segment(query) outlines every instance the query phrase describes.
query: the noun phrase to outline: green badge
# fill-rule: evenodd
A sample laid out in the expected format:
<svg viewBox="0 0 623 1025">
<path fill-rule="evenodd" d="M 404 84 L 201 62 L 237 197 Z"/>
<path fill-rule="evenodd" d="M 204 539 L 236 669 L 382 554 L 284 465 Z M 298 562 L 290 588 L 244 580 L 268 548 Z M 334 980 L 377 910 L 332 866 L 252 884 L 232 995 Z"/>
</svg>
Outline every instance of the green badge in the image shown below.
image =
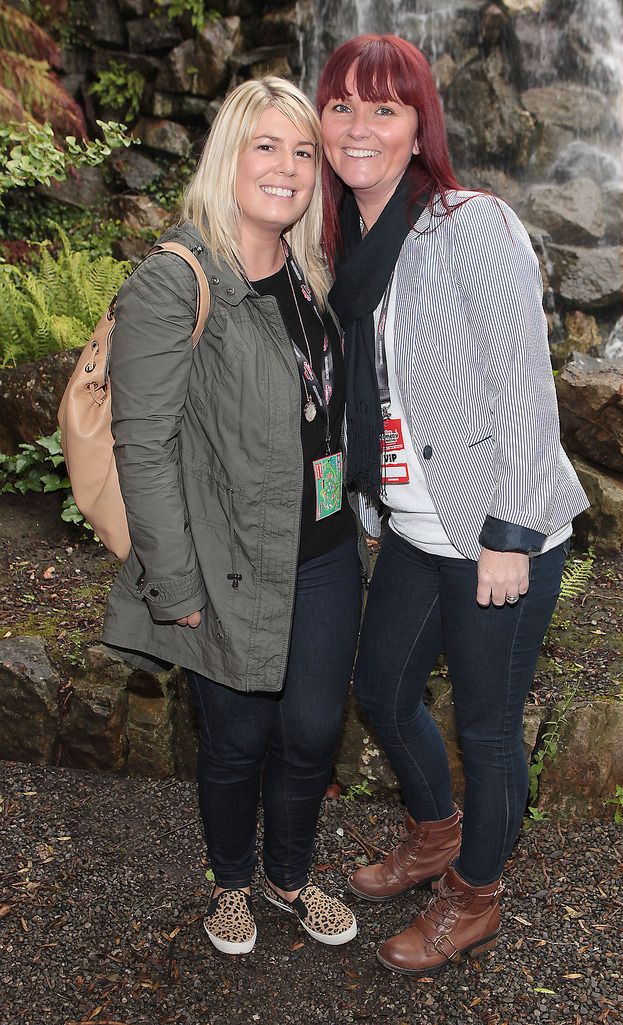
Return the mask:
<svg viewBox="0 0 623 1025">
<path fill-rule="evenodd" d="M 321 520 L 341 510 L 342 496 L 342 457 L 340 452 L 314 461 L 313 465 L 316 491 L 316 521 Z"/>
</svg>

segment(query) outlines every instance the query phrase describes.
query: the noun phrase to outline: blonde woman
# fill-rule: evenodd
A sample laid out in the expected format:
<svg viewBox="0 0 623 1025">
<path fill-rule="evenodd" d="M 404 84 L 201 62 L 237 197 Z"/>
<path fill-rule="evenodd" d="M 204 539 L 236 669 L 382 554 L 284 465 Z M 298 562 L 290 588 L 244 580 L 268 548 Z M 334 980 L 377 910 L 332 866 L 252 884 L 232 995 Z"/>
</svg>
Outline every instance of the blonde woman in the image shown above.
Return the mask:
<svg viewBox="0 0 623 1025">
<path fill-rule="evenodd" d="M 242 84 L 229 95 L 216 119 L 185 198 L 183 222 L 163 237 L 185 244 L 199 258 L 210 283 L 211 309 L 200 344 L 192 351 L 195 299 L 195 277 L 183 261 L 169 253 L 148 259 L 120 291 L 112 359 L 114 448 L 134 547 L 112 588 L 103 638 L 139 667 L 176 663 L 185 667 L 199 722 L 198 801 L 215 883 L 204 924 L 217 949 L 234 955 L 251 952 L 257 936 L 250 890 L 256 859 L 256 820 L 260 796 L 264 811 L 264 895 L 274 905 L 297 916 L 307 933 L 324 944 L 341 944 L 356 936 L 356 923 L 350 909 L 309 882 L 319 807 L 330 776 L 360 620 L 361 582 L 354 521 L 342 487 L 340 439 L 344 412 L 344 370 L 338 333 L 326 306 L 327 280 L 321 257 L 320 128 L 316 113 L 301 92 L 285 80 L 272 77 Z"/>
</svg>

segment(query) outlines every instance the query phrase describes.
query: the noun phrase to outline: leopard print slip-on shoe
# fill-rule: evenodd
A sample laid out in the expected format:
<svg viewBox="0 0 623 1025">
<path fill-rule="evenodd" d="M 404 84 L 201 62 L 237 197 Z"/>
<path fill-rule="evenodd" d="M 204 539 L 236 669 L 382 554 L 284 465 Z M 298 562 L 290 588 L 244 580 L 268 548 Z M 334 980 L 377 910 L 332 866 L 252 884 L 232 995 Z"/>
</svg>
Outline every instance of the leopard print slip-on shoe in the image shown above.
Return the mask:
<svg viewBox="0 0 623 1025">
<path fill-rule="evenodd" d="M 230 954 L 246 954 L 252 950 L 256 940 L 257 932 L 253 914 L 251 897 L 241 889 L 225 889 L 217 897 L 211 898 L 203 924 L 210 941 L 219 951 Z"/>
<path fill-rule="evenodd" d="M 311 937 L 322 943 L 330 945 L 341 945 L 351 940 L 357 935 L 357 925 L 355 917 L 350 909 L 339 900 L 325 893 L 313 884 L 307 884 L 293 901 L 288 901 L 275 890 L 268 880 L 265 880 L 264 896 L 271 904 L 297 916 L 302 926 Z"/>
</svg>

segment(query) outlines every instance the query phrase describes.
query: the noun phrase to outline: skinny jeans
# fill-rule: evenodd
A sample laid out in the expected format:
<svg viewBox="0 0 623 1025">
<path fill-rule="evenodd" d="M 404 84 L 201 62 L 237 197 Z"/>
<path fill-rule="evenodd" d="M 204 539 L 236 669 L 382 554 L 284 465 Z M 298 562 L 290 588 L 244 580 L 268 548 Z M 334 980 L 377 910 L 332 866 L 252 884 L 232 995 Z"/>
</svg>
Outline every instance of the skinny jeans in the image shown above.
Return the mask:
<svg viewBox="0 0 623 1025">
<path fill-rule="evenodd" d="M 195 672 L 186 671 L 199 726 L 198 779 L 199 805 L 209 857 L 217 886 L 238 888 L 250 885 L 256 862 L 256 826 L 260 795 L 264 812 L 264 870 L 270 881 L 285 890 L 294 890 L 306 885 L 311 867 L 320 805 L 331 776 L 353 664 L 361 615 L 362 577 L 355 539 L 299 565 L 287 672 L 283 690 L 278 693 L 235 691 Z"/>
<path fill-rule="evenodd" d="M 423 701 L 429 677 L 440 654 L 445 653 L 452 688 L 458 737 L 462 751 L 465 789 L 461 850 L 455 868 L 468 883 L 481 887 L 498 879 L 518 834 L 526 806 L 528 790 L 528 768 L 523 746 L 523 708 L 534 678 L 540 648 L 559 595 L 562 572 L 570 541 L 530 560 L 530 590 L 514 605 L 480 607 L 476 602 L 477 562 L 432 555 L 415 548 L 389 528 L 382 542 L 367 599 L 355 671 L 355 692 L 390 760 L 408 810 L 416 821 L 442 820 L 453 813 L 453 801 L 447 754 L 439 729 Z"/>
</svg>

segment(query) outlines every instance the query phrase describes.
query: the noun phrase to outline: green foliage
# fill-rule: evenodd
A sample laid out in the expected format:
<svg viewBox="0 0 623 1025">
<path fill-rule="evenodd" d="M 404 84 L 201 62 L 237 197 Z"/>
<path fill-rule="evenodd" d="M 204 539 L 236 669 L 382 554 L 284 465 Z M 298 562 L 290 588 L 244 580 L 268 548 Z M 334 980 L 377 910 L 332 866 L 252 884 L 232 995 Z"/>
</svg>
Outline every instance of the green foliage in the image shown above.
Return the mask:
<svg viewBox="0 0 623 1025">
<path fill-rule="evenodd" d="M 124 116 L 132 122 L 138 113 L 145 84 L 145 79 L 138 71 L 130 69 L 127 65 L 114 61 L 110 61 L 108 68 L 98 74 L 97 80 L 90 88 L 90 92 L 98 97 L 102 105 L 123 111 Z"/>
<path fill-rule="evenodd" d="M 50 122 L 60 134 L 72 134 L 82 138 L 86 137 L 86 127 L 82 110 L 51 72 L 50 68 L 46 61 L 35 60 L 20 53 L 5 50 L 0 52 L 0 84 L 14 95 L 24 109 L 39 123 Z"/>
<path fill-rule="evenodd" d="M 57 45 L 44 29 L 25 13 L 5 3 L 0 3 L 0 48 L 20 53 L 31 58 L 45 61 L 57 68 L 61 66 L 61 58 Z"/>
<path fill-rule="evenodd" d="M 42 437 L 31 443 L 23 443 L 19 445 L 19 452 L 15 455 L 0 454 L 0 494 L 4 493 L 51 492 L 64 491 L 68 493 L 63 503 L 61 515 L 63 520 L 74 523 L 92 531 L 90 526 L 76 507 L 66 470 L 60 442 L 60 428 L 50 436 Z"/>
<path fill-rule="evenodd" d="M 179 16 L 189 15 L 192 25 L 198 33 L 203 29 L 207 20 L 218 20 L 220 16 L 219 12 L 213 9 L 206 10 L 205 5 L 205 0 L 156 0 L 156 4 L 158 8 L 165 8 L 167 15 L 171 20 Z"/>
<path fill-rule="evenodd" d="M 563 572 L 561 584 L 560 600 L 564 601 L 573 598 L 579 597 L 586 592 L 593 569 L 595 554 L 591 546 L 582 560 L 575 560 L 566 565 Z"/>
<path fill-rule="evenodd" d="M 366 777 L 361 783 L 355 784 L 351 784 L 347 789 L 346 793 L 341 798 L 348 801 L 364 796 L 372 797 L 373 795 L 369 785 L 369 781 Z"/>
<path fill-rule="evenodd" d="M 539 821 L 547 818 L 547 814 L 541 811 L 537 807 L 539 793 L 540 777 L 547 761 L 551 762 L 555 760 L 558 752 L 558 743 L 562 727 L 566 722 L 566 714 L 577 692 L 577 687 L 569 689 L 554 711 L 552 719 L 546 722 L 546 728 L 541 738 L 541 742 L 533 758 L 528 770 L 529 785 L 528 800 L 528 818 L 534 821 Z"/>
<path fill-rule="evenodd" d="M 614 823 L 617 825 L 623 825 L 623 784 L 616 784 L 614 795 L 612 797 L 605 800 L 605 805 L 614 805 Z"/>
<path fill-rule="evenodd" d="M 20 7 L 39 26 L 47 31 L 57 41 L 64 47 L 74 46 L 88 48 L 94 46 L 91 34 L 91 25 L 86 4 L 75 0 L 43 0 L 21 0 Z"/>
<path fill-rule="evenodd" d="M 196 158 L 190 155 L 187 157 L 178 159 L 173 162 L 168 161 L 168 168 L 163 177 L 147 185 L 142 191 L 152 199 L 160 206 L 169 211 L 174 211 L 180 206 L 185 189 L 196 169 Z"/>
<path fill-rule="evenodd" d="M 93 258 L 111 254 L 112 243 L 131 234 L 136 237 L 137 232 L 131 232 L 119 219 L 101 218 L 93 211 L 86 217 L 83 209 L 68 206 L 46 197 L 38 196 L 35 203 L 29 189 L 21 189 L 6 195 L 4 210 L 0 210 L 0 236 L 4 236 L 2 241 L 10 242 L 28 239 L 31 246 L 30 262 L 38 264 L 42 250 L 41 243 L 46 242 L 51 253 L 62 249 L 61 233 L 66 233 L 74 250 L 87 250 Z M 7 263 L 19 262 L 7 256 Z M 10 252 L 10 245 L 5 248 Z"/>
<path fill-rule="evenodd" d="M 100 164 L 108 157 L 114 148 L 131 145 L 133 140 L 128 137 L 125 125 L 114 122 L 97 122 L 103 133 L 104 139 L 79 143 L 72 135 L 65 139 L 66 150 L 60 150 L 55 143 L 52 125 L 16 124 L 0 125 L 0 205 L 3 192 L 13 188 L 41 184 L 50 185 L 52 180 L 60 181 L 65 179 L 69 170 L 87 164 L 93 166 Z"/>
<path fill-rule="evenodd" d="M 129 264 L 104 255 L 93 260 L 87 251 L 74 251 L 65 233 L 61 231 L 62 249 L 56 258 L 44 247 L 40 266 L 34 271 L 23 271 L 7 265 L 0 266 L 0 366 L 13 365 L 38 359 L 51 352 L 84 345 L 93 327 L 130 270 Z"/>
<path fill-rule="evenodd" d="M 72 134 L 82 139 L 86 138 L 86 125 L 81 108 L 56 77 L 51 68 L 60 68 L 62 63 L 60 52 L 54 40 L 35 18 L 45 9 L 51 11 L 55 6 L 53 2 L 45 5 L 27 3 L 18 5 L 0 1 L 0 121 L 50 123 L 61 135 Z M 60 10 L 55 10 L 56 17 L 60 19 Z"/>
</svg>

